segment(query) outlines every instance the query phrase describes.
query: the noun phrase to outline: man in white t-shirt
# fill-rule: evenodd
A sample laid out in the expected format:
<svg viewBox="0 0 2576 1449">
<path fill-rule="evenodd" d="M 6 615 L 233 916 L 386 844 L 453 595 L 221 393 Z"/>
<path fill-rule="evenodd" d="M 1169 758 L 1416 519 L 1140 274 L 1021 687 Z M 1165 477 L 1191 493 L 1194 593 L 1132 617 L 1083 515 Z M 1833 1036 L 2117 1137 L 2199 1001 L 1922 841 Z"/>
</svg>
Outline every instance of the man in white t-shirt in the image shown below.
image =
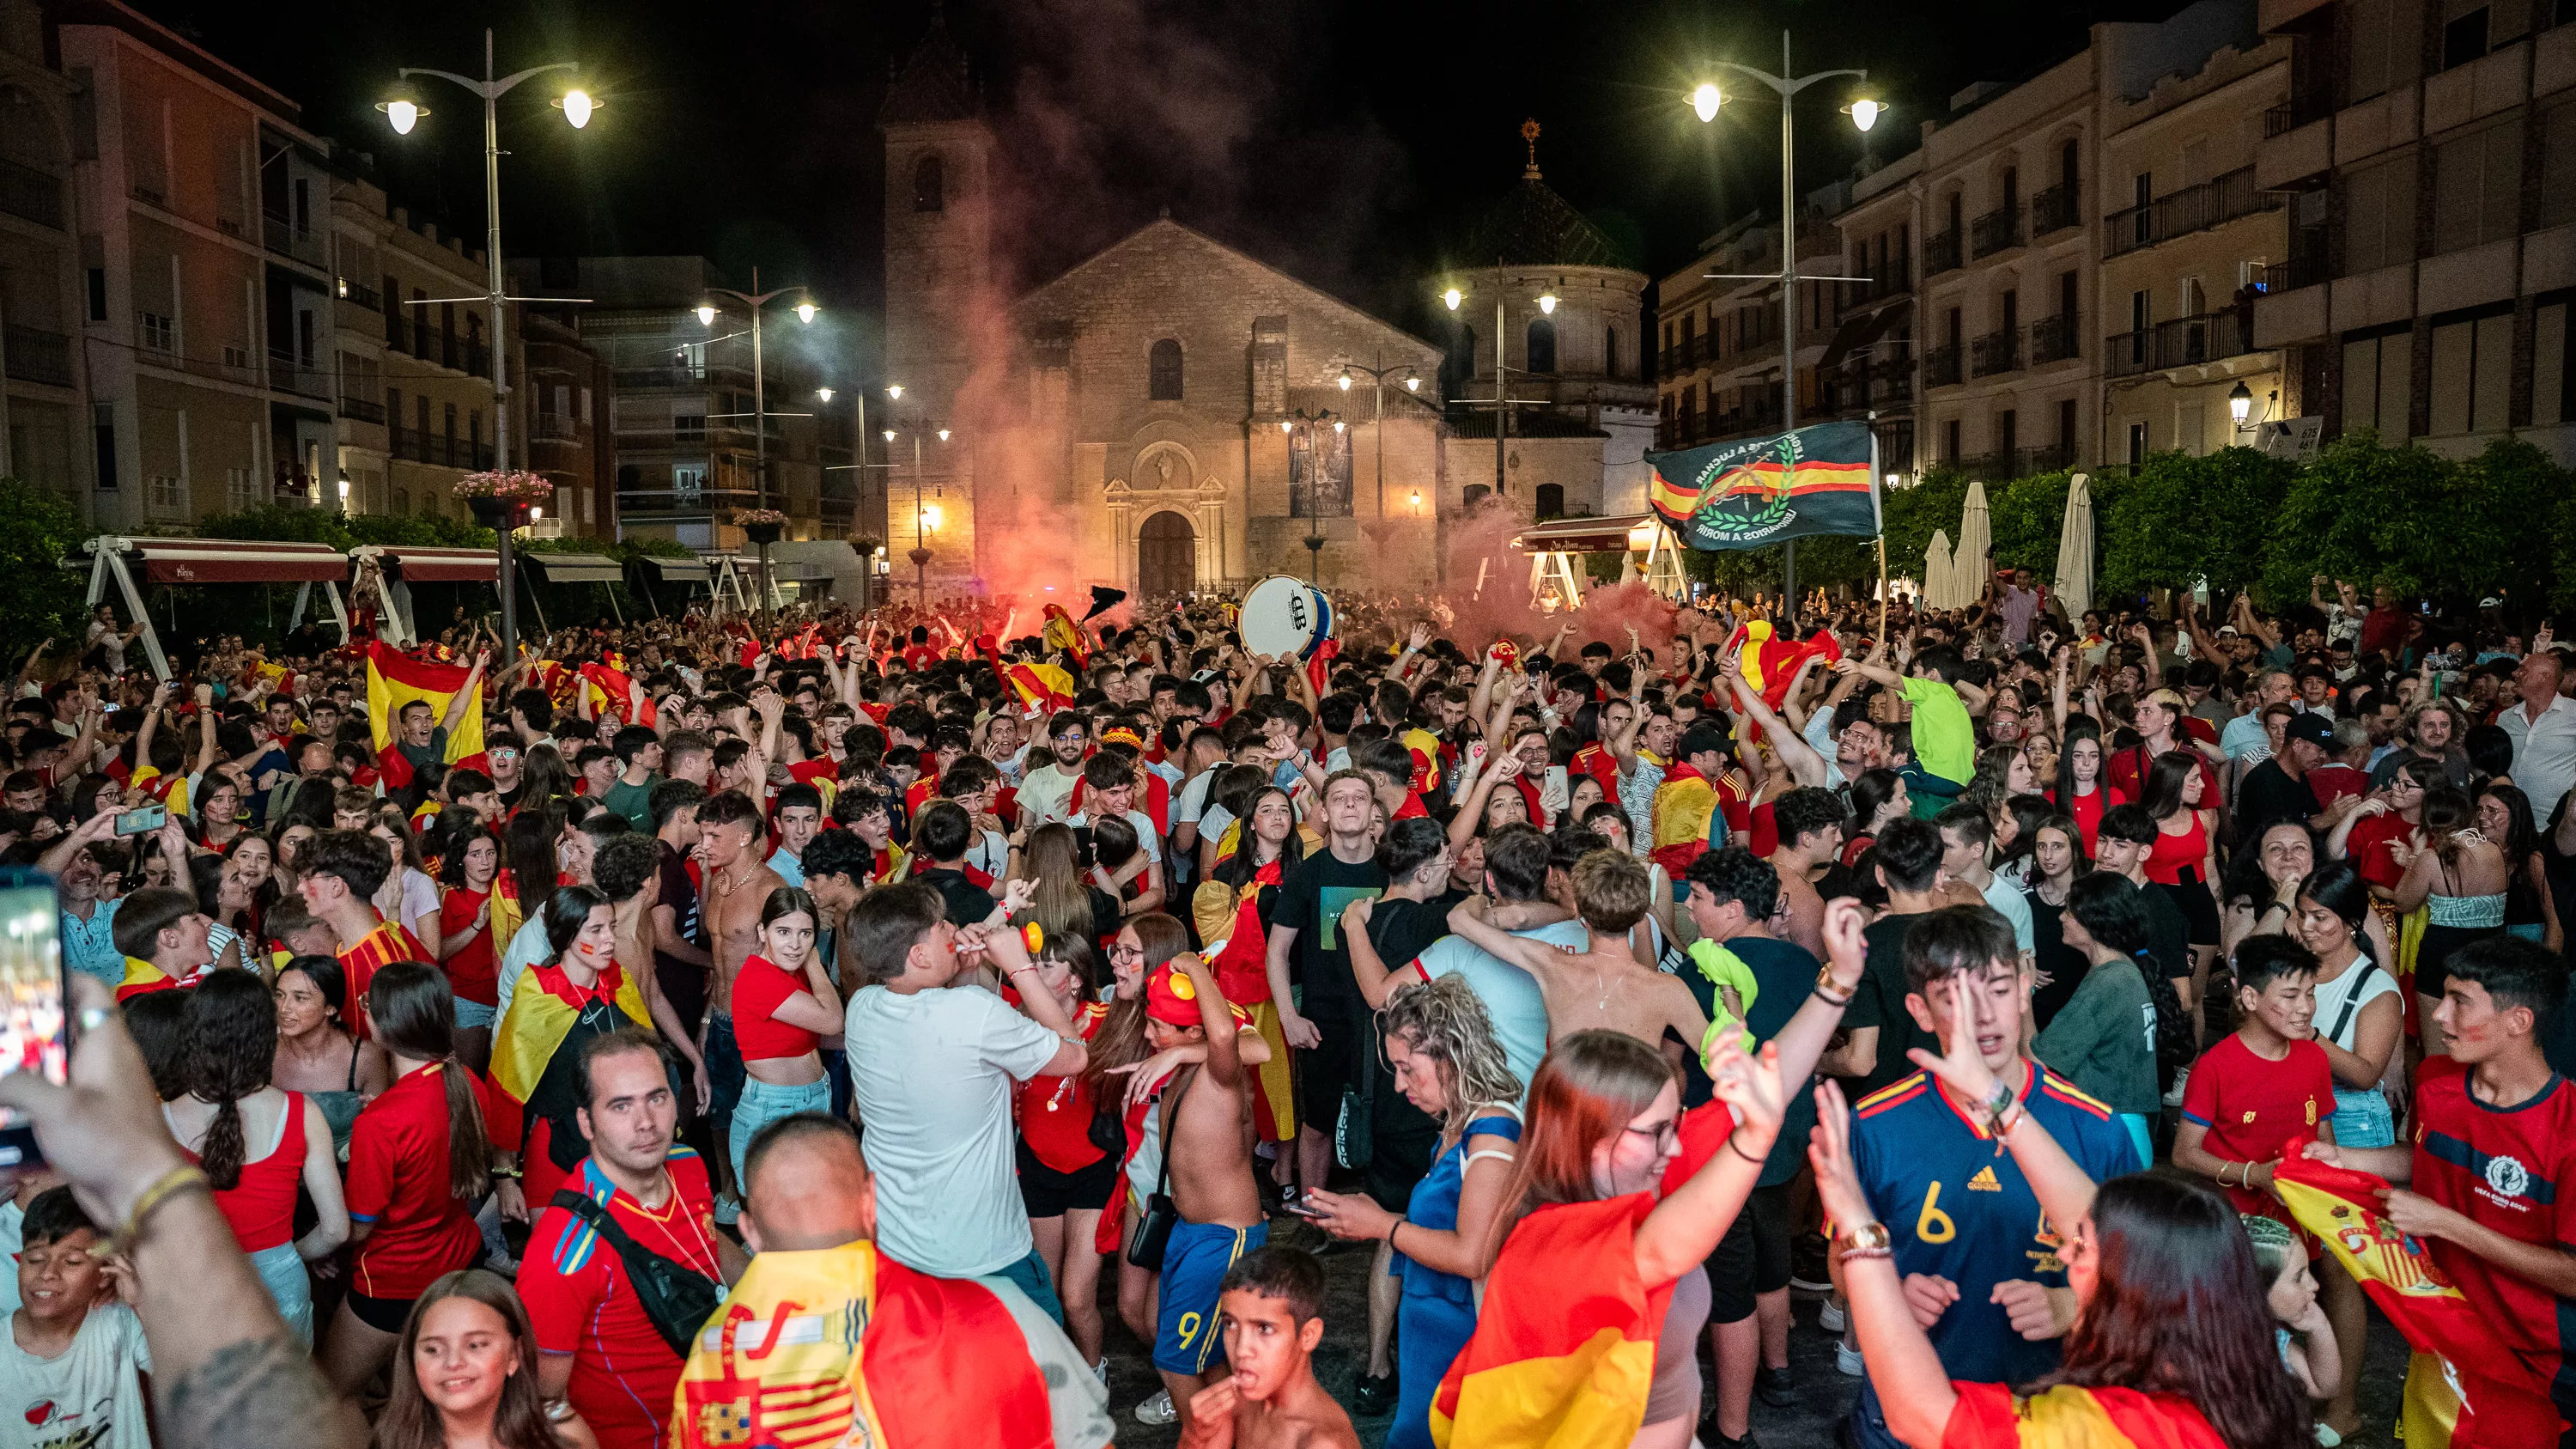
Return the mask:
<svg viewBox="0 0 2576 1449">
<path fill-rule="evenodd" d="M 1976 890 L 1984 902 L 2011 924 L 2017 948 L 2028 962 L 2035 949 L 2034 920 L 2026 897 L 2014 883 L 1997 875 L 1988 862 L 1993 831 L 1987 816 L 1977 806 L 1961 804 L 1947 807 L 1934 819 L 1943 845 L 1942 872 L 1949 882 Z"/>
<path fill-rule="evenodd" d="M 1381 962 L 1363 932 L 1348 932 L 1352 972 L 1370 1008 L 1380 1008 L 1402 986 L 1462 974 L 1486 1008 L 1510 1068 L 1526 1092 L 1549 1043 L 1549 1022 L 1544 994 L 1535 977 L 1453 933 L 1434 942 L 1410 962 Z M 1511 826 L 1486 839 L 1484 889 L 1495 901 L 1489 919 L 1499 930 L 1579 951 L 1589 944 L 1588 927 L 1545 896 L 1551 850 L 1544 836 L 1530 826 Z"/>
<path fill-rule="evenodd" d="M 1031 744 L 1022 755 L 1025 767 L 1015 794 L 1023 829 L 1063 821 L 1070 812 L 1070 801 L 1082 774 L 1089 733 L 1088 719 L 1078 711 L 1066 710 L 1052 717 L 1045 741 Z"/>
<path fill-rule="evenodd" d="M 1213 802 L 1210 797 L 1217 774 L 1228 761 L 1220 731 L 1203 727 L 1193 730 L 1184 748 L 1187 777 L 1174 797 L 1171 821 L 1171 844 L 1175 859 L 1195 859 L 1202 834 L 1199 827 Z"/>
<path fill-rule="evenodd" d="M 945 1277 L 998 1276 L 1009 1279 L 1061 1323 L 1062 1308 L 1032 1238 L 1015 1177 L 1012 1083 L 1040 1075 L 1073 1077 L 1088 1058 L 1079 1034 L 1050 992 L 1032 989 L 1035 970 L 1017 933 L 951 926 L 942 897 L 930 886 L 908 883 L 871 890 L 852 909 L 843 926 L 845 980 L 855 967 L 862 985 L 849 999 L 844 1023 L 855 1105 L 878 1188 L 880 1247 L 916 1270 Z M 1020 984 L 1026 1017 L 979 983 L 950 985 L 977 967 L 989 967 Z"/>
<path fill-rule="evenodd" d="M 99 1233 L 65 1186 L 39 1193 L 26 1205 L 16 1276 L 21 1305 L 10 1314 L 10 1331 L 0 1349 L 0 1421 L 15 1426 L 5 1443 L 80 1445 L 84 1449 L 152 1449 L 141 1385 L 152 1364 L 139 1317 L 118 1295 L 126 1280 L 109 1273 Z"/>
<path fill-rule="evenodd" d="M 1159 864 L 1163 858 L 1159 833 L 1148 815 L 1136 808 L 1137 782 L 1133 767 L 1122 754 L 1103 750 L 1084 765 L 1084 809 L 1067 817 L 1066 823 L 1081 830 L 1103 816 L 1121 816 L 1135 829 L 1140 847 L 1149 862 Z"/>
</svg>

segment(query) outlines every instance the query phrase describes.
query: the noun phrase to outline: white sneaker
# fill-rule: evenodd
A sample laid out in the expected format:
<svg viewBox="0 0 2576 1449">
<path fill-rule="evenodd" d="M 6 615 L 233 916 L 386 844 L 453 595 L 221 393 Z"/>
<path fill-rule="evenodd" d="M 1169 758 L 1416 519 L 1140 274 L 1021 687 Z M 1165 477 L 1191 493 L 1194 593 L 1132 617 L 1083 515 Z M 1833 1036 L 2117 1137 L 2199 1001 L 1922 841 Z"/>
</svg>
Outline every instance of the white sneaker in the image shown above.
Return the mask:
<svg viewBox="0 0 2576 1449">
<path fill-rule="evenodd" d="M 1136 1419 L 1144 1425 L 1159 1427 L 1174 1423 L 1179 1416 L 1168 1389 L 1160 1392 L 1153 1398 L 1139 1404 L 1133 1412 Z"/>
<path fill-rule="evenodd" d="M 1847 1316 L 1843 1306 L 1829 1299 L 1819 1306 L 1819 1327 L 1826 1332 L 1839 1335 L 1847 1329 Z"/>
<path fill-rule="evenodd" d="M 1836 1346 L 1836 1368 L 1842 1375 L 1855 1378 L 1866 1377 L 1865 1360 L 1859 1351 L 1838 1342 Z"/>
<path fill-rule="evenodd" d="M 1092 1369 L 1101 1385 L 1106 1388 L 1109 1377 L 1108 1363 L 1105 1356 L 1092 1365 Z"/>
</svg>

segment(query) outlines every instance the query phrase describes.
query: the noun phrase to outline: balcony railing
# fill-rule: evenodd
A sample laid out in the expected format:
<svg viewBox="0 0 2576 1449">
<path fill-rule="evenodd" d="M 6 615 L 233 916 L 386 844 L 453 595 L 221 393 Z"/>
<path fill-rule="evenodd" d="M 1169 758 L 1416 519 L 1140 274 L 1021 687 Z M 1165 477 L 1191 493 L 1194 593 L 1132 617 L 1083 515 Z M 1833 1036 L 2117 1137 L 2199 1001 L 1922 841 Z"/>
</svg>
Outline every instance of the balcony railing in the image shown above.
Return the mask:
<svg viewBox="0 0 2576 1449">
<path fill-rule="evenodd" d="M 2073 358 L 2080 354 L 2080 335 L 2075 314 L 2070 312 L 2038 320 L 2031 324 L 2030 339 L 2031 366 L 2037 366 Z"/>
<path fill-rule="evenodd" d="M 2106 256 L 2117 256 L 2182 235 L 2214 227 L 2243 216 L 2280 209 L 2285 203 L 2283 195 L 2256 189 L 2253 167 L 2249 165 L 2204 183 L 2185 188 L 2141 206 L 2114 212 L 2106 220 Z"/>
<path fill-rule="evenodd" d="M 1954 385 L 1962 381 L 1960 348 L 1955 344 L 1927 350 L 1923 355 L 1924 369 L 1924 386 L 1929 387 Z"/>
<path fill-rule="evenodd" d="M 373 312 L 382 310 L 381 294 L 375 289 L 360 283 L 342 281 L 339 285 L 341 298 L 360 308 Z"/>
<path fill-rule="evenodd" d="M 2068 181 L 2041 191 L 2031 199 L 2031 235 L 2034 240 L 2081 224 L 2079 183 Z"/>
<path fill-rule="evenodd" d="M 2019 370 L 2021 366 L 2021 336 L 2018 327 L 1993 332 L 1972 341 L 1972 374 L 1977 377 L 1986 377 Z"/>
<path fill-rule="evenodd" d="M 493 451 L 489 444 L 477 444 L 464 439 L 395 426 L 389 429 L 389 451 L 394 458 L 453 468 L 482 470 L 492 468 Z"/>
<path fill-rule="evenodd" d="M 270 350 L 268 371 L 272 389 L 308 396 L 328 398 L 334 396 L 333 380 L 328 372 L 300 364 L 293 353 Z"/>
<path fill-rule="evenodd" d="M 1980 259 L 2021 245 L 2023 240 L 2020 210 L 2017 205 L 1997 209 L 1974 219 L 1971 224 L 1971 256 Z"/>
<path fill-rule="evenodd" d="M 2016 450 L 2013 461 L 2015 477 L 2027 477 L 2071 468 L 2074 461 L 2074 450 L 2071 444 L 2061 443 L 2023 447 Z"/>
<path fill-rule="evenodd" d="M 1961 264 L 1961 238 L 1956 230 L 1931 236 L 1926 239 L 1924 250 L 1924 274 L 1927 279 L 1947 271 L 1958 269 Z"/>
<path fill-rule="evenodd" d="M 268 250 L 317 266 L 323 264 L 323 250 L 320 237 L 309 227 L 297 227 L 288 215 L 274 211 L 263 211 L 264 239 Z"/>
<path fill-rule="evenodd" d="M 1890 257 L 1887 274 L 1874 277 L 1866 282 L 1847 284 L 1851 288 L 1845 306 L 1857 306 L 1908 293 L 1911 289 L 1906 260 L 1901 256 Z M 1853 263 L 1855 272 L 1862 269 L 1861 263 Z"/>
<path fill-rule="evenodd" d="M 2106 340 L 2106 365 L 2109 376 L 2121 377 L 2211 362 L 2254 351 L 2250 309 L 2234 309 L 2171 320 L 2145 330 L 2113 335 Z"/>
<path fill-rule="evenodd" d="M 7 325 L 0 333 L 0 350 L 6 353 L 5 375 L 11 379 L 65 388 L 74 385 L 71 340 L 68 336 L 21 325 Z"/>
<path fill-rule="evenodd" d="M 387 408 L 382 401 L 343 394 L 338 401 L 338 415 L 361 422 L 381 425 L 387 421 Z"/>
<path fill-rule="evenodd" d="M 63 225 L 63 183 L 60 178 L 13 162 L 0 160 L 0 212 L 59 230 Z"/>
<path fill-rule="evenodd" d="M 2328 279 L 2324 257 L 2315 255 L 2295 257 L 2286 261 L 2267 264 L 2262 270 L 2261 285 L 2265 294 L 2274 294 L 2317 284 Z"/>
</svg>

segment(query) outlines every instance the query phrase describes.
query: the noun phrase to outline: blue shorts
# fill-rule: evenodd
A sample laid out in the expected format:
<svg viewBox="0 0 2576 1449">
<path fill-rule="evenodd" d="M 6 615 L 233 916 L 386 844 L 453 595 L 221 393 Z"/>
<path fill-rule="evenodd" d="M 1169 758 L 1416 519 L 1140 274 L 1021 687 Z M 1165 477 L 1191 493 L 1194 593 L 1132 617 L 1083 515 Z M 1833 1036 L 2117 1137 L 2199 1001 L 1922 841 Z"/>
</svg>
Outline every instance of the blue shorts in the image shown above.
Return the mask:
<svg viewBox="0 0 2576 1449">
<path fill-rule="evenodd" d="M 1267 1221 L 1245 1229 L 1183 1221 L 1173 1225 L 1161 1270 L 1160 1309 L 1152 1360 L 1156 1369 L 1177 1374 L 1202 1375 L 1210 1364 L 1224 1362 L 1217 1310 L 1223 1277 L 1238 1258 L 1267 1242 Z"/>
</svg>

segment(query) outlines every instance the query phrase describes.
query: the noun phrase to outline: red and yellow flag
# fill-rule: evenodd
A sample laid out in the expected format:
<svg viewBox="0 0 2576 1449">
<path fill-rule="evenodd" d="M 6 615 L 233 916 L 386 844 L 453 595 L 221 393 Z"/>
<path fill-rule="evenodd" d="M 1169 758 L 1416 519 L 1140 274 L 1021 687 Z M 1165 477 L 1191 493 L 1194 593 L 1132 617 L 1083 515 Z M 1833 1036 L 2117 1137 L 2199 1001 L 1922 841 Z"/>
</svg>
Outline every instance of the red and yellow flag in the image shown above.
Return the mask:
<svg viewBox="0 0 2576 1449">
<path fill-rule="evenodd" d="M 2180 1396 L 2146 1393 L 2124 1388 L 2060 1385 L 2023 1398 L 2003 1384 L 1955 1384 L 1959 1396 L 1943 1435 L 1943 1449 L 2226 1449 L 2226 1444 L 2196 1407 Z"/>
<path fill-rule="evenodd" d="M 452 699 L 464 687 L 472 671 L 466 668 L 425 663 L 378 641 L 369 643 L 367 657 L 367 687 L 371 740 L 388 787 L 399 789 L 411 782 L 412 768 L 399 750 L 391 748 L 401 710 L 416 702 L 428 705 L 435 719 L 443 719 Z M 449 765 L 483 753 L 483 710 L 478 681 L 478 698 L 468 704 L 448 736 L 442 758 Z"/>
<path fill-rule="evenodd" d="M 578 1018 L 584 1002 L 559 968 L 546 964 L 527 969 L 518 977 L 511 1000 L 504 1003 L 492 1046 L 490 1083 L 510 1099 L 514 1112 L 500 1114 L 493 1123 L 495 1140 L 506 1149 L 517 1149 L 525 1105 L 530 1101 L 547 1066 Z M 613 963 L 603 970 L 599 984 L 607 989 L 616 1008 L 639 1028 L 654 1030 L 645 1001 L 633 978 Z"/>
<path fill-rule="evenodd" d="M 2486 1314 L 2443 1274 L 2425 1242 L 2396 1230 L 2378 1212 L 2388 1183 L 2373 1175 L 2303 1158 L 2304 1141 L 2291 1143 L 2276 1174 L 2276 1190 L 2299 1224 L 2322 1241 L 2416 1350 L 2403 1401 L 2401 1420 L 2406 1449 L 2487 1449 L 2560 1443 L 2563 1423 L 2545 1384 L 2495 1331 Z"/>
<path fill-rule="evenodd" d="M 1442 1449 L 1582 1449 L 1630 1443 L 1642 1425 L 1654 1373 L 1657 1340 L 1674 1285 L 1647 1289 L 1634 1266 L 1635 1231 L 1657 1200 L 1650 1192 L 1605 1201 L 1541 1206 L 1513 1229 L 1488 1280 L 1476 1332 L 1444 1376 L 1429 1413 L 1433 1442 Z"/>
<path fill-rule="evenodd" d="M 605 663 L 584 663 L 580 668 L 580 675 L 590 689 L 594 717 L 604 708 L 614 708 L 622 715 L 627 712 L 632 698 L 634 716 L 628 723 L 651 727 L 657 724 L 658 710 L 650 698 L 634 695 L 631 678 L 622 670 Z"/>
<path fill-rule="evenodd" d="M 1045 644 L 1050 648 L 1063 650 L 1070 654 L 1077 669 L 1087 667 L 1089 651 L 1084 630 L 1061 605 L 1047 604 L 1044 610 L 1045 621 L 1042 634 Z"/>
</svg>

